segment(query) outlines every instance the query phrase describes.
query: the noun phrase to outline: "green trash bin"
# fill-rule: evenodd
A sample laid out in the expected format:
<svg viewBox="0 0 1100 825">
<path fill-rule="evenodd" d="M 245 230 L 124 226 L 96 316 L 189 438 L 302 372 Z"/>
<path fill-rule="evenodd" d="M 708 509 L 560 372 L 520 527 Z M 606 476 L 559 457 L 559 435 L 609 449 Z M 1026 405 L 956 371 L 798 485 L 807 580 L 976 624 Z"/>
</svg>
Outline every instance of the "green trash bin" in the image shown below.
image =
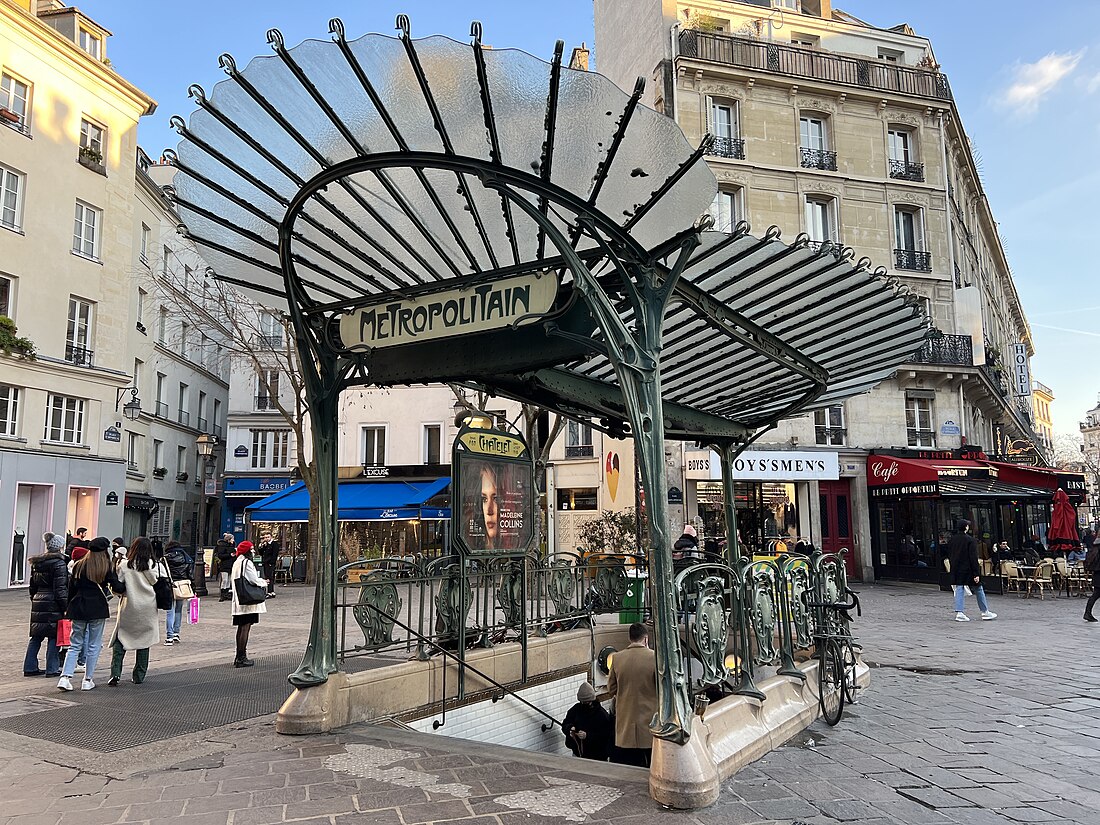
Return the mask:
<svg viewBox="0 0 1100 825">
<path fill-rule="evenodd" d="M 627 578 L 627 589 L 623 599 L 623 608 L 619 615 L 620 624 L 631 624 L 644 621 L 645 609 L 645 598 L 647 579 L 647 572 L 628 568 L 626 572 Z"/>
</svg>

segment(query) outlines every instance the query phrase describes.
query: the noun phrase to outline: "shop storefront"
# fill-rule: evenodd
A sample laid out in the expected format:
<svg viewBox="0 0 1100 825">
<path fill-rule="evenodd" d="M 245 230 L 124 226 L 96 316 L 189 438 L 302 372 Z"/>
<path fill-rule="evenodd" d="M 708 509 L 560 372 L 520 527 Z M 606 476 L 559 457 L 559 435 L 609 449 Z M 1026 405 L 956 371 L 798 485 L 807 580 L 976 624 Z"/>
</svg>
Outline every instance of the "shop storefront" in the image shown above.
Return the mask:
<svg viewBox="0 0 1100 825">
<path fill-rule="evenodd" d="M 232 533 L 238 542 L 248 538 L 245 513 L 247 507 L 260 501 L 275 493 L 285 490 L 294 483 L 288 476 L 240 476 L 225 478 L 222 496 L 222 520 L 221 533 Z"/>
<path fill-rule="evenodd" d="M 990 460 L 978 447 L 955 450 L 876 450 L 866 459 L 873 557 L 876 578 L 939 583 L 947 540 L 959 519 L 970 520 L 981 558 L 990 558 L 996 545 L 1006 541 L 1013 554 L 1022 555 L 1026 547 L 1045 548 L 1053 493 L 1060 486 L 1068 491 L 1079 487 L 1078 476 L 1042 468 L 1028 467 Z"/>
<path fill-rule="evenodd" d="M 846 491 L 830 488 L 849 484 L 840 478 L 838 453 L 825 451 L 791 451 L 747 450 L 735 459 L 733 466 L 735 504 L 739 542 L 746 555 L 768 555 L 794 549 L 799 542 L 824 548 L 825 540 L 843 539 L 850 546 L 851 503 Z M 715 551 L 724 544 L 726 533 L 724 502 L 720 458 L 710 450 L 690 450 L 685 454 L 686 504 L 688 515 L 702 526 L 700 533 L 707 547 Z M 811 511 L 811 500 L 815 493 L 824 514 L 816 526 Z"/>
</svg>

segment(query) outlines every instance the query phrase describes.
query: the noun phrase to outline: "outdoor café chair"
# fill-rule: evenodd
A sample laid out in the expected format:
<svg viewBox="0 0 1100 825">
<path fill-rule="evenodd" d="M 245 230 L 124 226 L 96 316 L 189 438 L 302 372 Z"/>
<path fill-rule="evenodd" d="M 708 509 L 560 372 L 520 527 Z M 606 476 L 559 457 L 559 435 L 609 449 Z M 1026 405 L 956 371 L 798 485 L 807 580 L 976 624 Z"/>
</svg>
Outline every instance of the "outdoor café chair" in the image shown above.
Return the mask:
<svg viewBox="0 0 1100 825">
<path fill-rule="evenodd" d="M 1002 584 L 1004 592 L 1015 591 L 1021 594 L 1023 591 L 1021 585 L 1023 581 L 1020 576 L 1018 567 L 1016 562 L 1006 560 L 1001 563 L 1001 572 Z"/>
<path fill-rule="evenodd" d="M 1040 594 L 1040 598 L 1043 599 L 1044 588 L 1049 588 L 1056 597 L 1056 592 L 1053 585 L 1053 579 L 1054 565 L 1052 561 L 1045 561 L 1037 565 L 1032 577 L 1028 583 L 1028 595 L 1030 595 L 1032 589 L 1037 588 Z"/>
</svg>

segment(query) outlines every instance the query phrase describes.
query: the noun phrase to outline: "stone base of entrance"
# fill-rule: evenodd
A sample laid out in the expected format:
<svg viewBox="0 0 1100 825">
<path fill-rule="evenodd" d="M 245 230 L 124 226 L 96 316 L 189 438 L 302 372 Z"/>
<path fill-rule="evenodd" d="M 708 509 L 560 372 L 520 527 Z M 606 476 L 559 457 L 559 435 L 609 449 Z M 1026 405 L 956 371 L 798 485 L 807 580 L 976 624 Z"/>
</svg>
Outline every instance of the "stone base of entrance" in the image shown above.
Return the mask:
<svg viewBox="0 0 1100 825">
<path fill-rule="evenodd" d="M 756 684 L 768 698 L 763 701 L 747 696 L 729 696 L 708 706 L 702 717 L 694 717 L 692 736 L 684 746 L 655 739 L 649 789 L 655 800 L 671 807 L 687 809 L 702 807 L 713 803 L 718 797 L 720 782 L 784 743 L 813 722 L 819 715 L 816 660 L 810 660 L 799 665 L 806 677 L 805 681 L 788 676 L 774 676 Z M 865 688 L 870 682 L 869 668 L 859 659 L 857 669 L 857 684 Z"/>
</svg>

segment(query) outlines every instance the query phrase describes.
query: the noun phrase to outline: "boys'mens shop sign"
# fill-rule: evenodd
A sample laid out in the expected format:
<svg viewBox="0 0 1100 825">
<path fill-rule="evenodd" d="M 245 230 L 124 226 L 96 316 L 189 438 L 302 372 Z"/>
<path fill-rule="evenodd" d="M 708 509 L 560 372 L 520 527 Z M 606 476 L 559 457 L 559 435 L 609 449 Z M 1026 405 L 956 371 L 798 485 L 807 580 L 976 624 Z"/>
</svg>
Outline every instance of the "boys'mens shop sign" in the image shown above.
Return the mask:
<svg viewBox="0 0 1100 825">
<path fill-rule="evenodd" d="M 733 462 L 733 478 L 738 481 L 769 481 L 782 482 L 820 480 L 837 480 L 840 476 L 838 453 L 833 452 L 745 450 Z M 719 455 L 712 451 L 688 451 L 685 456 L 685 474 L 688 479 L 721 479 L 721 463 Z"/>
</svg>

